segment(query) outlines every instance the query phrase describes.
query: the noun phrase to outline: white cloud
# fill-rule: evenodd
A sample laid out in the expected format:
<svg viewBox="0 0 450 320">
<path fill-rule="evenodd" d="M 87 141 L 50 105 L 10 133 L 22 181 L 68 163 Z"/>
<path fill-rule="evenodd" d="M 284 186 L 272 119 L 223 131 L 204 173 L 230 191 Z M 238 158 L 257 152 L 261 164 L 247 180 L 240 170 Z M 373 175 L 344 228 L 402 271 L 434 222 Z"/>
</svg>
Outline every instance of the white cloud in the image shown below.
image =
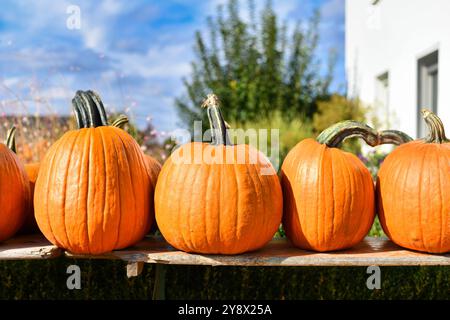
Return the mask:
<svg viewBox="0 0 450 320">
<path fill-rule="evenodd" d="M 36 93 L 40 95 L 39 96 L 44 98 L 48 100 L 53 99 L 70 99 L 74 96 L 74 92 L 67 87 L 61 87 L 53 86 L 55 87 L 51 87 L 40 90 Z"/>
<path fill-rule="evenodd" d="M 104 37 L 105 33 L 103 28 L 98 26 L 92 27 L 82 25 L 84 26 L 82 28 L 83 32 L 82 32 L 84 39 L 84 43 L 87 48 L 94 49 L 98 49 L 103 50 L 105 47 Z"/>
<path fill-rule="evenodd" d="M 178 79 L 189 74 L 192 55 L 190 46 L 185 44 L 170 43 L 168 44 L 161 44 L 150 47 L 146 54 L 132 53 L 116 53 L 111 55 L 114 59 L 118 60 L 120 65 L 119 68 L 125 75 L 131 75 L 140 76 L 144 78 L 174 78 Z"/>
<path fill-rule="evenodd" d="M 274 11 L 283 19 L 289 18 L 292 13 L 297 9 L 299 3 L 296 1 L 282 0 L 284 1 L 274 1 L 273 6 L 274 4 Z"/>
<path fill-rule="evenodd" d="M 299 1 L 285 0 L 277 0 L 272 2 L 273 8 L 277 15 L 283 19 L 287 19 L 293 12 L 295 12 L 299 5 Z M 215 15 L 217 12 L 217 6 L 222 5 L 225 10 L 229 0 L 213 0 L 211 1 L 207 1 L 204 8 L 201 12 L 205 12 L 205 16 L 210 15 Z M 243 1 L 239 1 L 239 13 L 242 19 L 246 21 L 250 21 L 250 9 L 246 0 Z M 257 20 L 259 19 L 260 13 L 266 4 L 266 0 L 255 0 L 255 10 L 254 14 Z"/>
<path fill-rule="evenodd" d="M 345 4 L 344 0 L 328 0 L 327 2 L 323 4 L 320 10 L 321 12 L 322 19 L 327 20 L 325 19 L 336 18 L 340 16 L 344 16 L 345 8 Z"/>
<path fill-rule="evenodd" d="M 14 86 L 19 83 L 23 79 L 20 77 L 10 77 L 8 78 L 2 79 L 2 84 L 7 87 L 10 88 Z"/>
<path fill-rule="evenodd" d="M 101 0 L 103 1 L 85 2 L 84 1 L 81 7 L 81 17 L 82 23 L 81 32 L 84 42 L 85 48 L 95 49 L 99 51 L 106 51 L 108 46 L 109 42 L 113 36 L 113 30 L 108 29 L 113 24 L 114 20 L 120 17 L 120 16 L 133 9 L 133 4 L 129 2 L 124 6 L 125 2 L 116 0 Z"/>
<path fill-rule="evenodd" d="M 124 1 L 121 2 L 117 0 L 103 0 L 100 5 L 100 9 L 99 9 L 103 14 L 108 15 L 116 15 L 124 11 L 125 9 L 124 5 Z"/>
</svg>

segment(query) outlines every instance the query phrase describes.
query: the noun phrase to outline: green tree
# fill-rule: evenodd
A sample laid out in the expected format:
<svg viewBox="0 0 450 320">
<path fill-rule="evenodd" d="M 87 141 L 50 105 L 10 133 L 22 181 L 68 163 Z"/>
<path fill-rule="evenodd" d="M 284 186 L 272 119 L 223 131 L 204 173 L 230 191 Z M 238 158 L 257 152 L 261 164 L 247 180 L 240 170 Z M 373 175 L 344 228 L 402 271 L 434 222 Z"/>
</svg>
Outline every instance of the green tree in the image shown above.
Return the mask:
<svg viewBox="0 0 450 320">
<path fill-rule="evenodd" d="M 225 8 L 218 6 L 216 17 L 209 17 L 207 37 L 198 30 L 195 35 L 196 41 L 194 48 L 196 57 L 192 64 L 192 75 L 183 81 L 187 93 L 175 100 L 182 122 L 191 127 L 194 120 L 202 120 L 206 126 L 206 115 L 201 110 L 201 103 L 207 93 L 214 92 L 221 100 L 224 115 L 228 121 L 241 124 L 261 118 L 269 119 L 279 111 L 286 120 L 294 117 L 311 118 L 317 108 L 316 101 L 327 98 L 334 64 L 334 54 L 330 54 L 327 73 L 322 76 L 321 63 L 314 57 L 318 41 L 318 32 L 319 14 L 317 10 L 305 24 L 298 23 L 292 32 L 288 34 L 286 23 L 281 24 L 269 0 L 256 19 L 254 1 L 248 1 L 250 19 L 244 20 L 239 15 L 239 5 L 237 0 L 230 0 Z"/>
</svg>

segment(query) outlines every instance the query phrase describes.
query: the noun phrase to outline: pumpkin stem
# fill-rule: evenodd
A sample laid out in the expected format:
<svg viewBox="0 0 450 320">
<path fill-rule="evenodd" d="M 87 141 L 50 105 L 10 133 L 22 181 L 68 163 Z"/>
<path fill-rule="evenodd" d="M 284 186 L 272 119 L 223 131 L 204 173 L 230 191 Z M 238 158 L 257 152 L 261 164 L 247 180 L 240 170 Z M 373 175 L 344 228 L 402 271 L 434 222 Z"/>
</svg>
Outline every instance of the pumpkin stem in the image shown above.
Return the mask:
<svg viewBox="0 0 450 320">
<path fill-rule="evenodd" d="M 208 94 L 205 100 L 202 105 L 203 108 L 207 108 L 208 117 L 210 124 L 211 132 L 212 139 L 211 144 L 216 145 L 232 145 L 227 130 L 227 124 L 224 120 L 219 106 L 220 102 L 218 98 L 215 94 Z"/>
<path fill-rule="evenodd" d="M 83 101 L 80 94 L 77 94 L 80 92 L 77 92 L 77 93 L 73 99 L 72 98 L 72 103 L 77 122 L 78 127 L 79 129 L 88 127 L 88 117 L 87 112 L 83 105 Z"/>
<path fill-rule="evenodd" d="M 95 92 L 91 90 L 88 90 L 87 93 L 94 102 L 97 108 L 95 109 L 98 110 L 101 121 L 104 125 L 108 125 L 107 117 L 105 109 L 102 101 L 99 95 Z"/>
<path fill-rule="evenodd" d="M 373 146 L 378 146 L 381 142 L 380 135 L 374 129 L 367 125 L 363 123 L 351 120 L 346 120 L 337 123 L 329 127 L 320 133 L 318 137 L 317 136 L 317 141 L 322 144 L 325 144 L 329 147 L 338 147 L 345 139 L 353 137 L 358 137 L 363 139 L 368 145 Z"/>
<path fill-rule="evenodd" d="M 90 90 L 88 91 L 84 91 L 78 90 L 75 96 L 72 100 L 73 107 L 74 109 L 77 122 L 79 128 L 94 128 L 100 126 L 108 126 L 106 114 L 103 104 L 98 94 Z"/>
<path fill-rule="evenodd" d="M 119 115 L 117 119 L 112 122 L 111 126 L 121 128 L 119 129 L 123 129 L 125 125 L 129 123 L 128 117 L 125 115 Z"/>
<path fill-rule="evenodd" d="M 11 129 L 8 130 L 5 143 L 8 148 L 15 153 L 16 153 L 16 145 L 15 141 L 16 127 L 12 125 Z"/>
<path fill-rule="evenodd" d="M 425 142 L 430 143 L 438 143 L 440 144 L 445 143 L 450 141 L 445 135 L 444 125 L 439 117 L 431 111 L 427 109 L 422 109 L 421 113 L 426 123 L 429 130 L 429 135 L 425 138 Z"/>
<path fill-rule="evenodd" d="M 80 129 L 85 127 L 82 112 L 80 109 L 79 105 L 74 103 L 74 100 L 72 100 L 73 108 L 77 124 L 77 127 Z"/>
<path fill-rule="evenodd" d="M 405 133 L 401 131 L 395 130 L 384 130 L 379 133 L 380 137 L 380 144 L 391 144 L 398 145 L 409 142 L 413 140 L 410 136 Z"/>
</svg>

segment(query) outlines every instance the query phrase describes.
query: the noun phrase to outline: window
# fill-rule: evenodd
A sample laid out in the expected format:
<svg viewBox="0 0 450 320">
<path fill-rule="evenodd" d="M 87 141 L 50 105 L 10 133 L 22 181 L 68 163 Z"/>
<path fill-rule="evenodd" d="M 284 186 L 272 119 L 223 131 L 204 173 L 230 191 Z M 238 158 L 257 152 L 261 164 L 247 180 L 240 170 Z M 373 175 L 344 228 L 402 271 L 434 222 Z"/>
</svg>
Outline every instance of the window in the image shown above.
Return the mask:
<svg viewBox="0 0 450 320">
<path fill-rule="evenodd" d="M 389 118 L 389 73 L 385 72 L 376 78 L 375 95 L 375 102 L 376 110 L 378 110 L 381 119 L 386 127 L 390 127 Z"/>
<path fill-rule="evenodd" d="M 418 60 L 418 99 L 417 122 L 417 137 L 425 137 L 428 133 L 424 122 L 421 116 L 420 110 L 423 108 L 427 108 L 431 110 L 435 113 L 437 112 L 438 90 L 438 51 L 436 51 Z"/>
</svg>

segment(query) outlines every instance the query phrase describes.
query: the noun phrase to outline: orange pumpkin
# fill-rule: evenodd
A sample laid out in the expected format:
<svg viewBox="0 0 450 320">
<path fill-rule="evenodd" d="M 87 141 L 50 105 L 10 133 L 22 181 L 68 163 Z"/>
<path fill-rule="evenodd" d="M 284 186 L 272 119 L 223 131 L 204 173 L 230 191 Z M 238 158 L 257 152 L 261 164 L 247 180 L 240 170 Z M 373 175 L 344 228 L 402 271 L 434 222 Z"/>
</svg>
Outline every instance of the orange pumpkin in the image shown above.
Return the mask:
<svg viewBox="0 0 450 320">
<path fill-rule="evenodd" d="M 30 201 L 30 190 L 29 181 L 23 165 L 14 152 L 15 141 L 15 127 L 8 131 L 6 145 L 0 142 L 0 241 L 6 240 L 13 236 L 21 227 L 24 223 Z"/>
<path fill-rule="evenodd" d="M 155 232 L 158 228 L 155 218 L 154 203 L 154 196 L 156 185 L 160 171 L 161 171 L 161 165 L 157 160 L 152 157 L 148 155 L 144 154 L 144 158 L 146 166 L 147 172 L 151 186 L 150 191 L 150 201 L 151 215 L 152 221 L 155 221 L 150 230 L 150 234 L 151 233 Z"/>
<path fill-rule="evenodd" d="M 31 164 L 25 164 L 24 167 L 28 177 L 30 185 L 30 193 L 27 212 L 24 223 L 20 229 L 16 234 L 27 234 L 40 232 L 36 222 L 34 215 L 34 206 L 33 204 L 34 188 L 38 173 L 39 169 L 39 163 L 33 163 Z M 15 137 L 15 130 L 9 139 L 10 149 L 14 152 L 16 152 Z"/>
<path fill-rule="evenodd" d="M 152 220 L 154 220 L 154 193 L 158 176 L 161 170 L 161 164 L 157 160 L 152 157 L 148 155 L 144 154 L 145 163 L 150 182 L 150 198 L 151 204 L 150 204 Z M 124 115 L 120 115 L 111 125 L 112 126 L 124 129 L 126 124 L 129 122 L 128 117 Z M 151 231 L 154 229 L 156 230 L 156 226 L 154 226 Z"/>
<path fill-rule="evenodd" d="M 144 154 L 144 156 L 147 172 L 150 178 L 150 180 L 153 185 L 153 190 L 156 186 L 156 183 L 160 172 L 161 170 L 161 165 L 157 160 L 152 157 L 148 155 Z"/>
<path fill-rule="evenodd" d="M 144 153 L 144 157 L 147 171 L 150 181 L 150 205 L 152 221 L 156 220 L 155 219 L 154 204 L 154 193 L 158 177 L 161 170 L 161 165 L 156 159 L 149 155 L 145 154 Z M 125 130 L 125 126 L 129 123 L 128 117 L 122 114 L 117 117 L 112 123 L 111 125 Z M 154 223 L 150 229 L 150 233 L 152 233 L 158 229 L 157 223 Z"/>
<path fill-rule="evenodd" d="M 31 195 L 26 217 L 25 222 L 21 228 L 20 233 L 28 234 L 29 233 L 34 233 L 39 232 L 39 228 L 38 228 L 34 214 L 34 207 L 33 203 L 35 183 L 36 183 L 40 165 L 39 163 L 33 163 L 29 164 L 25 164 L 25 170 L 28 176 L 30 183 L 30 191 Z"/>
<path fill-rule="evenodd" d="M 287 155 L 282 165 L 281 174 L 284 202 L 283 227 L 287 236 L 295 246 L 304 249 L 318 251 L 330 251 L 348 248 L 357 244 L 365 237 L 373 222 L 375 214 L 374 186 L 370 172 L 356 156 L 337 148 L 344 139 L 357 136 L 363 138 L 369 145 L 374 146 L 388 141 L 381 141 L 379 134 L 367 125 L 351 120 L 338 123 L 323 131 L 316 139 L 306 139 L 297 144 Z M 386 133 L 386 139 L 392 137 Z"/>
<path fill-rule="evenodd" d="M 221 114 L 216 96 L 210 94 L 204 103 L 209 116 L 212 132 L 212 144 L 196 142 L 186 144 L 175 150 L 163 165 L 158 180 L 155 193 L 155 210 L 157 223 L 163 236 L 172 246 L 183 251 L 210 254 L 237 254 L 260 248 L 270 241 L 280 224 L 282 212 L 282 192 L 276 172 L 268 160 L 257 150 L 247 145 L 232 145 L 228 136 L 225 123 Z"/>
<path fill-rule="evenodd" d="M 78 90 L 73 101 L 74 109 L 79 129 L 67 132 L 51 147 L 41 163 L 40 171 L 36 182 L 34 202 L 36 219 L 39 227 L 48 240 L 58 246 L 75 253 L 86 254 L 98 254 L 127 247 L 139 241 L 149 229 L 152 222 L 150 211 L 150 186 L 144 157 L 136 141 L 127 133 L 121 129 L 107 125 L 106 114 L 102 103 L 98 95 L 91 91 L 83 92 Z"/>
<path fill-rule="evenodd" d="M 161 165 L 157 160 L 152 157 L 148 155 L 144 154 L 145 161 L 148 174 L 150 178 L 150 181 L 152 185 L 152 189 L 154 189 L 159 173 L 161 169 Z M 128 117 L 124 115 L 120 115 L 111 125 L 119 128 L 124 129 L 125 125 L 129 123 Z"/>
<path fill-rule="evenodd" d="M 428 109 L 422 112 L 430 133 L 427 138 L 414 141 L 401 145 L 386 157 L 379 171 L 377 184 L 378 212 L 383 229 L 392 241 L 405 248 L 433 253 L 442 253 L 450 251 L 450 142 L 445 136 L 444 128 L 440 119 Z"/>
</svg>

